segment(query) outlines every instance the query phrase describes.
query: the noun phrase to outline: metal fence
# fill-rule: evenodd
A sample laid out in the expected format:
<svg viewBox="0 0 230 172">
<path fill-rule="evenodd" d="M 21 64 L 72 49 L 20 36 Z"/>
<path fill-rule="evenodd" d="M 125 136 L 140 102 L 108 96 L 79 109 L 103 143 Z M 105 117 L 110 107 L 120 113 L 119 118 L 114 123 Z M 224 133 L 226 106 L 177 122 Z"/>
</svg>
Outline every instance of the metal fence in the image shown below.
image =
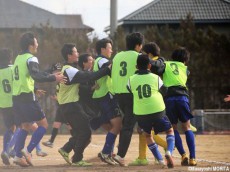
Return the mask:
<svg viewBox="0 0 230 172">
<path fill-rule="evenodd" d="M 195 118 L 191 119 L 191 123 L 197 128 L 197 133 L 202 133 L 204 134 L 209 132 L 220 133 L 230 133 L 230 124 L 229 126 L 230 120 L 230 110 L 228 109 L 194 109 L 193 112 L 194 117 Z"/>
</svg>

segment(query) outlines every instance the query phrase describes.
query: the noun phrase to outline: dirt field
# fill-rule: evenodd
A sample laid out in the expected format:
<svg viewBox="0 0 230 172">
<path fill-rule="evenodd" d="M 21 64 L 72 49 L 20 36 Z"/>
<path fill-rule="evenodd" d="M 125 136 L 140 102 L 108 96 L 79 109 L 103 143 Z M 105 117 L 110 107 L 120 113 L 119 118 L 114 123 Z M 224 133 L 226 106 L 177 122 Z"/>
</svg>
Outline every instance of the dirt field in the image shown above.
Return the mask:
<svg viewBox="0 0 230 172">
<path fill-rule="evenodd" d="M 92 171 L 107 172 L 123 171 L 132 172 L 146 172 L 156 170 L 160 172 L 170 171 L 172 172 L 195 171 L 230 171 L 230 149 L 229 145 L 230 141 L 230 135 L 196 135 L 196 146 L 197 152 L 198 166 L 193 169 L 186 167 L 180 167 L 180 157 L 176 149 L 174 152 L 175 169 L 162 169 L 158 166 L 154 164 L 154 159 L 152 154 L 148 150 L 148 158 L 151 164 L 147 166 L 138 167 L 134 167 L 128 166 L 129 167 L 111 166 L 106 164 L 102 162 L 97 157 L 97 153 L 101 151 L 104 141 L 105 135 L 93 135 L 91 144 L 88 147 L 85 152 L 84 159 L 95 164 L 91 167 L 72 167 L 66 164 L 62 158 L 57 151 L 68 139 L 68 135 L 58 135 L 55 141 L 54 147 L 50 148 L 42 146 L 43 150 L 50 154 L 45 158 L 37 157 L 35 153 L 33 153 L 33 159 L 34 167 L 30 167 L 24 168 L 14 165 L 8 166 L 4 166 L 0 161 L 0 172 L 22 172 L 32 172 L 66 172 L 81 171 L 94 172 Z M 126 158 L 126 162 L 128 163 L 135 159 L 138 155 L 138 135 L 134 134 L 132 140 L 131 145 L 127 154 Z M 47 141 L 50 136 L 46 135 L 43 139 L 43 141 Z M 0 137 L 0 145 L 2 149 L 2 137 Z M 183 143 L 186 143 L 183 135 Z M 160 149 L 163 154 L 163 149 L 160 148 Z M 164 134 L 160 136 L 165 137 Z M 117 151 L 115 148 L 115 152 Z"/>
</svg>

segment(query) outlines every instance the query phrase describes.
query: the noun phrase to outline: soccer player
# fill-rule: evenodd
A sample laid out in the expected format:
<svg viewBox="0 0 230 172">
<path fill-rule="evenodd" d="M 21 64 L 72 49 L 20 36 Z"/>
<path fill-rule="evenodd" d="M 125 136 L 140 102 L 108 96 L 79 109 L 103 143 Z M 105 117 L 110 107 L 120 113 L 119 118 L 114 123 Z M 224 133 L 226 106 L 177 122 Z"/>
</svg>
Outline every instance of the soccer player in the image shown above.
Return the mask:
<svg viewBox="0 0 230 172">
<path fill-rule="evenodd" d="M 50 139 L 48 141 L 42 142 L 43 145 L 48 147 L 53 148 L 53 144 L 56 137 L 58 133 L 59 128 L 63 125 L 61 124 L 66 124 L 68 129 L 70 132 L 71 134 L 71 128 L 68 123 L 66 123 L 62 115 L 57 101 L 57 97 L 56 93 L 58 92 L 59 88 L 59 83 L 58 85 L 57 83 L 55 93 L 49 97 L 56 102 L 57 107 L 56 112 L 55 119 L 53 123 L 51 135 Z M 57 63 L 53 65 L 52 66 L 50 70 L 50 73 L 53 73 L 60 72 L 62 68 L 62 64 L 61 63 Z"/>
<path fill-rule="evenodd" d="M 157 145 L 154 141 L 151 134 L 152 128 L 157 135 L 160 132 L 166 132 L 167 148 L 165 156 L 167 161 L 168 168 L 173 168 L 174 166 L 172 158 L 172 154 L 174 147 L 175 140 L 174 135 L 173 129 L 171 124 L 165 113 L 165 106 L 164 102 L 163 97 L 160 92 L 160 90 L 163 85 L 163 83 L 159 76 L 154 74 L 150 72 L 151 65 L 148 55 L 139 55 L 137 59 L 137 66 L 138 70 L 136 74 L 130 77 L 128 83 L 128 87 L 133 96 L 134 105 L 133 106 L 133 111 L 137 120 L 139 126 L 144 130 L 147 143 L 150 150 L 153 154 L 155 158 L 159 161 L 160 164 L 164 165 L 164 162 Z"/>
<path fill-rule="evenodd" d="M 158 45 L 155 42 L 145 43 L 142 49 L 142 53 L 145 54 L 147 54 L 151 61 L 156 61 L 160 58 L 162 59 L 161 64 L 158 60 L 158 66 L 159 67 L 151 66 L 151 72 L 155 74 L 158 74 L 158 68 L 162 68 L 164 65 L 164 59 L 161 57 L 160 56 L 160 49 Z M 148 165 L 148 161 L 146 157 L 147 146 L 146 141 L 145 135 L 142 129 L 138 127 L 139 139 L 139 156 L 132 162 L 128 164 L 131 166 Z M 160 137 L 160 136 L 155 134 L 153 130 L 152 131 L 153 138 L 157 145 L 158 145 L 164 148 L 165 151 L 167 148 L 167 142 Z M 156 163 L 158 163 L 157 160 Z"/>
<path fill-rule="evenodd" d="M 111 77 L 109 76 L 105 76 L 96 81 L 98 85 L 98 89 L 95 89 L 93 94 L 93 98 L 100 109 L 101 115 L 98 126 L 102 126 L 105 124 L 110 124 L 111 127 L 108 132 L 106 136 L 106 138 L 103 149 L 102 150 L 98 155 L 101 159 L 103 161 L 111 165 L 116 165 L 116 163 L 111 156 L 116 138 L 119 133 L 121 129 L 121 115 L 119 109 L 118 104 L 116 100 L 112 94 L 113 93 L 112 86 Z M 95 61 L 93 68 L 94 71 L 100 71 L 107 63 L 111 63 L 108 61 L 112 54 L 112 41 L 109 39 L 104 38 L 104 39 L 99 40 L 96 44 L 96 50 L 98 55 Z M 92 119 L 91 123 L 92 125 L 94 121 Z"/>
<path fill-rule="evenodd" d="M 12 100 L 12 67 L 11 63 L 12 57 L 12 51 L 9 49 L 4 48 L 0 50 L 0 101 L 0 110 L 3 116 L 3 120 L 6 128 L 6 130 L 3 137 L 3 150 L 1 154 L 2 162 L 6 165 L 10 165 L 9 157 L 8 152 L 9 145 L 11 138 L 12 138 L 16 128 L 14 117 L 14 115 L 12 105 L 13 105 Z"/>
<path fill-rule="evenodd" d="M 113 90 L 118 101 L 119 106 L 124 115 L 122 121 L 122 127 L 119 138 L 118 150 L 117 154 L 114 158 L 114 160 L 122 166 L 126 166 L 124 158 L 128 150 L 130 143 L 133 131 L 134 126 L 136 122 L 136 121 L 133 114 L 133 97 L 131 93 L 129 93 L 126 87 L 127 81 L 128 83 L 128 78 L 135 73 L 136 69 L 136 62 L 138 54 L 141 51 L 143 42 L 144 41 L 144 37 L 141 33 L 137 32 L 130 34 L 126 36 L 126 46 L 127 50 L 126 51 L 122 51 L 116 54 L 113 60 L 112 72 L 111 75 L 113 86 Z"/>
<path fill-rule="evenodd" d="M 64 150 L 65 146 L 59 149 L 59 152 L 64 159 L 70 164 L 74 166 L 91 166 L 92 164 L 83 160 L 83 153 L 85 149 L 91 141 L 91 133 L 88 116 L 84 110 L 79 100 L 79 84 L 87 82 L 91 80 L 95 80 L 106 75 L 110 72 L 110 67 L 106 66 L 101 70 L 97 72 L 82 71 L 76 68 L 76 63 L 78 62 L 78 58 L 79 54 L 74 44 L 64 44 L 61 51 L 63 57 L 66 63 L 63 67 L 62 70 L 63 75 L 67 77 L 67 83 L 60 83 L 59 91 L 57 94 L 58 102 L 65 120 L 71 126 L 73 133 L 70 139 L 73 144 L 74 142 L 74 154 L 72 158 L 72 162 L 70 162 L 69 157 L 69 153 Z"/>
<path fill-rule="evenodd" d="M 190 128 L 190 120 L 193 116 L 190 110 L 188 90 L 186 86 L 187 79 L 189 72 L 186 66 L 188 62 L 190 57 L 190 53 L 185 47 L 180 47 L 173 51 L 171 57 L 172 61 L 165 62 L 165 69 L 163 75 L 163 79 L 164 85 L 169 88 L 165 97 L 166 113 L 173 126 L 175 135 L 175 144 L 181 156 L 182 156 L 181 165 L 184 166 L 188 165 L 193 166 L 197 165 L 195 154 L 195 140 L 194 135 Z M 178 119 L 182 124 L 182 128 L 185 133 L 187 145 L 189 149 L 190 155 L 189 159 L 183 147 L 182 141 L 179 133 L 177 127 Z"/>
<path fill-rule="evenodd" d="M 85 111 L 89 114 L 88 119 L 89 117 L 91 129 L 96 130 L 100 127 L 102 118 L 100 110 L 96 103 L 95 99 L 92 98 L 94 90 L 98 89 L 99 87 L 99 85 L 94 81 L 88 81 L 90 82 L 82 83 L 81 83 L 79 87 L 79 91 L 80 101 Z M 81 55 L 80 54 L 78 64 L 80 68 L 84 71 L 92 71 L 93 69 L 94 60 L 92 56 L 89 54 L 86 53 Z M 109 131 L 111 128 L 111 124 L 109 123 L 105 124 L 101 124 L 103 125 L 101 127 L 107 131 Z M 100 158 L 100 152 L 98 155 L 99 155 Z"/>
<path fill-rule="evenodd" d="M 92 98 L 94 90 L 99 88 L 98 84 L 93 80 L 83 83 L 81 83 L 79 87 L 79 91 L 80 101 L 85 111 L 87 112 L 89 120 L 91 120 L 98 117 L 100 115 L 99 113 L 99 109 L 96 104 L 95 100 Z M 85 53 L 80 55 L 79 58 L 78 64 L 80 68 L 84 71 L 92 71 L 93 69 L 94 60 L 92 56 L 89 54 Z"/>
<path fill-rule="evenodd" d="M 40 141 L 44 135 L 48 126 L 47 120 L 44 113 L 41 108 L 38 102 L 35 98 L 34 85 L 35 81 L 38 82 L 51 82 L 55 81 L 60 82 L 65 82 L 65 79 L 61 73 L 51 74 L 45 72 L 39 71 L 39 65 L 38 58 L 34 56 L 37 52 L 38 47 L 38 43 L 36 38 L 32 32 L 26 32 L 21 36 L 20 40 L 20 44 L 21 52 L 16 58 L 13 67 L 13 108 L 17 113 L 15 116 L 17 122 L 21 125 L 21 129 L 18 134 L 18 138 L 16 139 L 15 148 L 16 155 L 14 159 L 15 163 L 22 166 L 26 166 L 33 165 L 32 160 L 31 153 L 32 151 Z M 37 121 L 38 127 L 32 136 L 28 146 L 24 147 L 25 143 L 28 133 L 31 128 L 34 121 Z M 21 157 L 24 155 L 25 159 Z"/>
</svg>

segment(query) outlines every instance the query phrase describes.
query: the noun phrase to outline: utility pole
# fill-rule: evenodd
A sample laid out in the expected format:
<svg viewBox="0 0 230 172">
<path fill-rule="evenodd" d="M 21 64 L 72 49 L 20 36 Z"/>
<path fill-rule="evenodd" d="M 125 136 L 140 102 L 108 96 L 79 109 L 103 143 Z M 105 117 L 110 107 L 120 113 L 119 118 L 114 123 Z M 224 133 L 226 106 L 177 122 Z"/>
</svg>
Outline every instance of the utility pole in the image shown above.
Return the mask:
<svg viewBox="0 0 230 172">
<path fill-rule="evenodd" d="M 117 0 L 110 0 L 110 36 L 113 41 L 114 44 L 113 45 L 115 53 L 117 52 L 116 36 L 117 22 Z"/>
</svg>

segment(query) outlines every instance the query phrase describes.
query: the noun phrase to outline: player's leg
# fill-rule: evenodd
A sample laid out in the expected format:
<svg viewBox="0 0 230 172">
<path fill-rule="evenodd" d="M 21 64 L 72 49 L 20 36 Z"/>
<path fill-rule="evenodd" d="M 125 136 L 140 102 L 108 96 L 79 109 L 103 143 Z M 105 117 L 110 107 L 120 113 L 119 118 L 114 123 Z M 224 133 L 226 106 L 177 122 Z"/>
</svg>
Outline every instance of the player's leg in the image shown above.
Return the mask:
<svg viewBox="0 0 230 172">
<path fill-rule="evenodd" d="M 163 111 L 155 114 L 156 116 L 154 120 L 153 118 L 153 125 L 154 131 L 156 134 L 160 132 L 166 132 L 166 136 L 167 148 L 165 154 L 165 156 L 167 163 L 168 168 L 172 168 L 174 167 L 174 163 L 172 158 L 173 150 L 175 146 L 175 138 L 173 130 L 172 125 L 165 113 L 165 111 Z"/>
<path fill-rule="evenodd" d="M 152 137 L 152 136 L 151 132 L 153 127 L 152 124 L 153 124 L 152 122 L 152 118 L 151 120 L 150 116 L 136 116 L 137 122 L 138 120 L 138 125 L 143 129 L 145 138 L 146 138 L 146 142 L 149 149 L 152 153 L 155 158 L 163 165 L 164 164 L 162 155 L 161 154 L 159 150 L 158 151 L 158 146 L 154 141 Z"/>
<path fill-rule="evenodd" d="M 182 128 L 185 133 L 187 145 L 189 149 L 190 154 L 189 161 L 188 165 L 194 166 L 197 165 L 195 153 L 195 140 L 194 133 L 191 131 L 190 126 L 191 126 L 190 119 L 193 118 L 193 115 L 191 114 L 189 102 L 188 100 L 183 100 L 185 101 L 178 101 L 177 104 L 179 113 L 180 111 L 179 119 L 182 123 Z"/>
<path fill-rule="evenodd" d="M 172 168 L 174 167 L 174 163 L 172 159 L 172 156 L 173 150 L 175 146 L 175 138 L 173 130 L 173 128 L 170 128 L 170 129 L 166 131 L 166 136 L 167 146 L 167 150 L 165 154 L 166 160 L 167 160 L 167 164 L 168 168 Z"/>
<path fill-rule="evenodd" d="M 59 105 L 56 112 L 56 114 L 55 119 L 52 127 L 53 127 L 51 134 L 51 136 L 49 140 L 45 142 L 42 142 L 43 145 L 48 147 L 52 148 L 53 146 L 54 141 L 58 133 L 59 128 L 61 127 L 62 123 L 66 123 L 64 122 L 64 118 L 61 112 L 60 107 Z"/>
<path fill-rule="evenodd" d="M 3 116 L 3 120 L 6 127 L 6 130 L 3 137 L 3 150 L 1 154 L 1 156 L 2 160 L 5 165 L 10 165 L 9 157 L 9 153 L 8 153 L 10 141 L 12 138 L 16 127 L 14 123 L 14 114 L 13 116 L 12 108 L 5 108 L 3 109 L 2 110 Z"/>
<path fill-rule="evenodd" d="M 181 156 L 181 165 L 184 166 L 188 165 L 188 158 L 183 146 L 182 140 L 179 133 L 177 128 L 178 118 L 180 119 L 181 111 L 179 107 L 181 107 L 178 105 L 177 107 L 177 101 L 175 101 L 171 99 L 165 99 L 166 110 L 166 114 L 168 117 L 173 126 L 174 133 L 175 139 L 175 145 L 177 149 Z M 181 102 L 180 100 L 179 102 Z"/>
<path fill-rule="evenodd" d="M 143 131 L 143 129 L 141 129 L 138 125 L 137 130 L 137 131 L 139 135 L 139 154 L 138 158 L 137 158 L 133 161 L 130 163 L 129 162 L 129 166 L 139 166 L 148 165 L 149 163 L 146 156 L 147 148 L 147 144 L 145 135 Z"/>
<path fill-rule="evenodd" d="M 121 166 L 125 166 L 125 161 L 124 157 L 125 157 L 129 147 L 131 141 L 134 125 L 135 127 L 136 120 L 133 113 L 133 99 L 132 95 L 128 94 L 123 94 L 125 95 L 120 95 L 116 96 L 118 97 L 119 106 L 122 112 L 123 112 L 122 127 L 119 137 L 118 151 L 116 156 L 114 158 Z"/>
<path fill-rule="evenodd" d="M 42 142 L 43 145 L 48 147 L 53 148 L 53 143 L 58 133 L 58 131 L 62 124 L 61 122 L 54 121 L 53 126 L 52 133 L 51 131 L 51 136 L 49 140 L 45 142 Z"/>
<path fill-rule="evenodd" d="M 188 164 L 188 157 L 184 149 L 183 145 L 182 140 L 178 131 L 177 126 L 176 124 L 173 124 L 174 133 L 175 137 L 175 145 L 178 151 L 181 156 L 181 165 L 183 166 L 187 166 Z"/>
<path fill-rule="evenodd" d="M 197 133 L 197 128 L 190 123 L 190 127 L 191 131 L 195 133 L 196 131 Z"/>
<path fill-rule="evenodd" d="M 190 154 L 189 165 L 191 166 L 195 166 L 197 165 L 195 153 L 195 139 L 194 134 L 190 129 L 190 120 L 186 121 L 188 122 L 182 123 L 182 127 L 185 132 L 187 146 L 188 146 Z"/>
<path fill-rule="evenodd" d="M 36 147 L 36 155 L 39 156 L 44 157 L 48 155 L 46 152 L 42 151 L 42 149 L 40 145 L 40 141 L 36 146 L 35 149 Z M 33 132 L 37 130 L 38 126 L 36 122 L 33 122 L 31 126 L 31 129 Z"/>
<path fill-rule="evenodd" d="M 91 166 L 92 164 L 83 160 L 83 154 L 85 149 L 89 144 L 91 141 L 91 131 L 89 123 L 89 120 L 86 118 L 87 116 L 79 102 L 75 102 L 77 103 L 72 103 L 72 107 L 70 113 L 65 113 L 64 116 L 66 116 L 66 122 L 68 122 L 74 131 L 74 136 L 76 137 L 74 149 L 74 154 L 72 158 L 72 165 L 75 166 Z M 74 108 L 74 112 L 73 110 Z"/>
<path fill-rule="evenodd" d="M 163 139 L 157 134 L 156 135 L 154 131 L 152 131 L 152 135 L 154 140 L 156 144 L 160 146 L 165 150 L 167 149 L 167 142 Z"/>
<path fill-rule="evenodd" d="M 147 143 L 149 149 L 157 160 L 163 165 L 164 163 L 163 158 L 158 148 L 158 146 L 154 141 L 151 134 L 147 133 L 145 133 L 145 135 Z"/>
<path fill-rule="evenodd" d="M 121 115 L 118 106 L 117 102 L 113 97 L 112 99 L 108 93 L 103 99 L 103 100 L 98 101 L 101 111 L 103 120 L 103 123 L 108 123 L 108 121 L 111 125 L 111 129 L 108 132 L 106 136 L 105 142 L 102 150 L 99 155 L 100 155 L 101 160 L 111 165 L 116 165 L 116 163 L 111 156 L 111 153 L 113 150 L 116 138 L 119 133 L 121 129 Z"/>
<path fill-rule="evenodd" d="M 31 154 L 31 153 L 33 150 L 41 140 L 44 135 L 45 134 L 48 127 L 48 123 L 44 113 L 41 108 L 38 102 L 36 101 L 32 102 L 29 102 L 27 108 L 27 114 L 26 119 L 31 123 L 35 121 L 37 121 L 38 127 L 33 133 L 30 141 L 27 147 L 22 150 L 22 153 L 23 155 L 26 159 L 28 164 L 33 165 L 31 159 L 32 161 Z M 30 125 L 30 130 L 32 127 L 32 125 Z M 31 108 L 28 108 L 29 107 Z"/>
</svg>

